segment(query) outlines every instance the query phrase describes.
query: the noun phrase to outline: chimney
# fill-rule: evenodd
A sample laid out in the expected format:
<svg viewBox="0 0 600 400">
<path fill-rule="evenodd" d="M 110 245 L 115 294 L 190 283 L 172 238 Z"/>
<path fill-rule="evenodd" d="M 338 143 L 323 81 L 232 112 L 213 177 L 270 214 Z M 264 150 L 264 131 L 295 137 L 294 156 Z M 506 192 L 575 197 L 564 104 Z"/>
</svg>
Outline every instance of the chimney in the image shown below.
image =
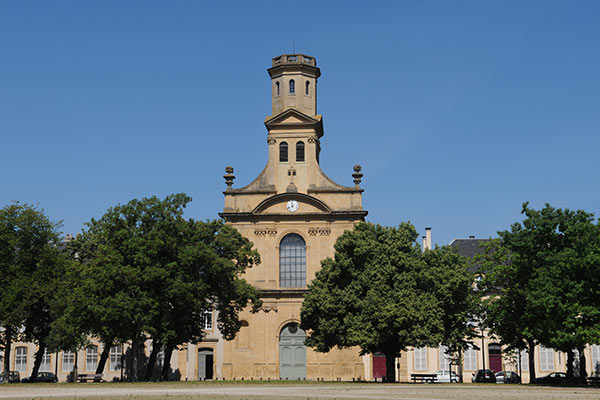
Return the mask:
<svg viewBox="0 0 600 400">
<path fill-rule="evenodd" d="M 422 236 L 422 251 L 425 251 L 427 244 L 426 240 L 426 236 Z"/>
<path fill-rule="evenodd" d="M 425 228 L 426 234 L 426 248 L 430 250 L 432 249 L 431 242 L 431 227 L 427 227 Z"/>
</svg>

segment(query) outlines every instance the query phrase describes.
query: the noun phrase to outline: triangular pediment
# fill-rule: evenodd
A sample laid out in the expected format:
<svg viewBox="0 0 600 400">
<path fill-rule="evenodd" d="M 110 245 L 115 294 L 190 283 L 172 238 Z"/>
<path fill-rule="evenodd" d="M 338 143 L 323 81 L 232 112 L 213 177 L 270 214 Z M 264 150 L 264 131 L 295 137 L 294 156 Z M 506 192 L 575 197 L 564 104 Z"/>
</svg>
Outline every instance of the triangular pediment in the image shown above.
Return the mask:
<svg viewBox="0 0 600 400">
<path fill-rule="evenodd" d="M 304 124 L 313 125 L 321 123 L 322 117 L 321 115 L 317 115 L 312 117 L 301 112 L 295 109 L 290 108 L 275 116 L 270 116 L 265 119 L 265 124 L 267 127 L 275 125 L 287 125 L 285 124 L 293 125 Z"/>
</svg>

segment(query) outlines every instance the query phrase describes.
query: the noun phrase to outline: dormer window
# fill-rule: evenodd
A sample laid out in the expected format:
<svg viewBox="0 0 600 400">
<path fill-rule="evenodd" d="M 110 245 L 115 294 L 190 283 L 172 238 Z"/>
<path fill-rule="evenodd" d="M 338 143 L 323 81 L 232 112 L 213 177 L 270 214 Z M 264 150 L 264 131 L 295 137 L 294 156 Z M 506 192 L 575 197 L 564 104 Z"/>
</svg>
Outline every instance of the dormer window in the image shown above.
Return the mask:
<svg viewBox="0 0 600 400">
<path fill-rule="evenodd" d="M 278 81 L 275 83 L 276 89 L 276 95 L 279 96 L 280 94 L 280 84 Z"/>
<path fill-rule="evenodd" d="M 295 94 L 295 82 L 293 79 L 289 81 L 289 93 L 291 94 Z"/>
<path fill-rule="evenodd" d="M 296 143 L 296 161 L 299 162 L 304 162 L 305 160 L 305 146 L 303 142 L 301 141 L 300 141 Z"/>
<path fill-rule="evenodd" d="M 279 156 L 280 162 L 288 162 L 288 146 L 287 142 L 281 142 L 279 147 L 280 153 L 279 151 Z"/>
<path fill-rule="evenodd" d="M 308 95 L 310 94 L 310 82 L 308 81 L 306 81 L 305 88 L 305 94 Z"/>
</svg>

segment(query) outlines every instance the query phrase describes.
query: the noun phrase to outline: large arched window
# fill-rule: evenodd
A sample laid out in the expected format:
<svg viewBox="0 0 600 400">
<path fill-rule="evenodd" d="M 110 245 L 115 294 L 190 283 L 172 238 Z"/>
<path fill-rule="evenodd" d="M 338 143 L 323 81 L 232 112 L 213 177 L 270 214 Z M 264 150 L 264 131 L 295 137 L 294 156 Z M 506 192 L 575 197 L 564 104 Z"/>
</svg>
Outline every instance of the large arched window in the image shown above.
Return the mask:
<svg viewBox="0 0 600 400">
<path fill-rule="evenodd" d="M 306 286 L 306 245 L 304 239 L 298 234 L 293 233 L 287 235 L 281 240 L 280 247 L 280 287 L 302 287 Z"/>
<path fill-rule="evenodd" d="M 288 162 L 288 146 L 287 142 L 281 142 L 279 146 L 279 151 L 280 149 L 279 156 L 279 161 L 282 162 Z"/>
<path fill-rule="evenodd" d="M 289 81 L 289 93 L 291 94 L 295 94 L 295 82 L 293 79 Z"/>
<path fill-rule="evenodd" d="M 300 141 L 296 143 L 296 161 L 299 162 L 304 162 L 305 160 L 305 146 L 303 142 L 301 141 Z"/>
</svg>

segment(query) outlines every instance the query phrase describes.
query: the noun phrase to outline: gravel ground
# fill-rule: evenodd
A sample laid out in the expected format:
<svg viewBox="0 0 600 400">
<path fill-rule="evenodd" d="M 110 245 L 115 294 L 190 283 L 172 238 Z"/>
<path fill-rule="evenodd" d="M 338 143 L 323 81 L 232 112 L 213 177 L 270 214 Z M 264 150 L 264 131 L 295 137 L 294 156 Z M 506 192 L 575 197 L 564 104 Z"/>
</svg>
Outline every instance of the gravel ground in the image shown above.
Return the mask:
<svg viewBox="0 0 600 400">
<path fill-rule="evenodd" d="M 600 400 L 600 389 L 586 388 L 533 387 L 514 385 L 487 385 L 457 384 L 446 385 L 440 384 L 432 385 L 424 384 L 326 384 L 212 384 L 208 383 L 154 384 L 108 384 L 60 384 L 0 385 L 0 399 L 88 399 L 92 400 L 123 399 L 137 400 L 155 398 L 167 398 L 173 400 L 202 399 L 235 400 L 264 400 L 283 399 L 287 400 L 340 399 L 403 399 L 426 400 L 463 400 L 468 399 L 487 400 L 506 399 L 513 400 L 581 399 Z"/>
</svg>

